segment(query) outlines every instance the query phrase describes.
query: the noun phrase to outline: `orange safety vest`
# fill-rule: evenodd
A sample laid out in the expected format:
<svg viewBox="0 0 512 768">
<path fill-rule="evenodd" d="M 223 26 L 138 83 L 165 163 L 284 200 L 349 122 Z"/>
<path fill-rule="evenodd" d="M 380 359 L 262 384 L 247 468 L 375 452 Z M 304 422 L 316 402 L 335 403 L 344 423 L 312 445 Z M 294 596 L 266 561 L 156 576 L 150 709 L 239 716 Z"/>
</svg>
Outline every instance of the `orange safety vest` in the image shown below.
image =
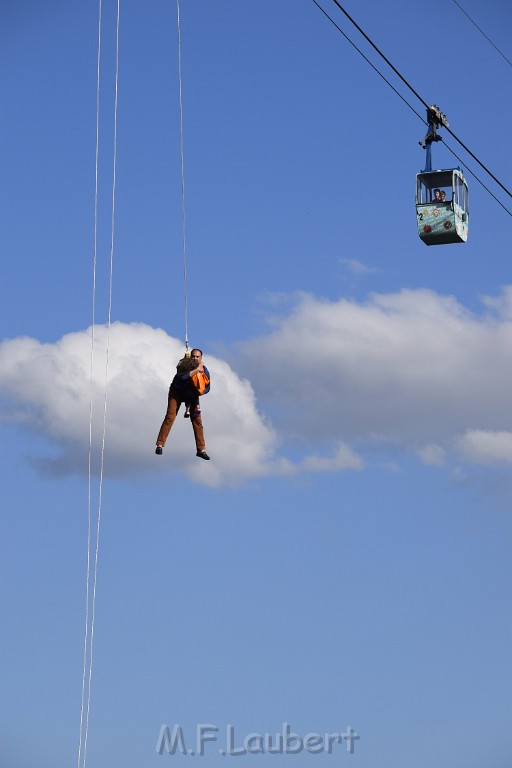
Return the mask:
<svg viewBox="0 0 512 768">
<path fill-rule="evenodd" d="M 206 390 L 210 383 L 209 376 L 203 371 L 199 371 L 191 376 L 191 381 L 198 393 L 200 395 L 204 394 Z"/>
</svg>

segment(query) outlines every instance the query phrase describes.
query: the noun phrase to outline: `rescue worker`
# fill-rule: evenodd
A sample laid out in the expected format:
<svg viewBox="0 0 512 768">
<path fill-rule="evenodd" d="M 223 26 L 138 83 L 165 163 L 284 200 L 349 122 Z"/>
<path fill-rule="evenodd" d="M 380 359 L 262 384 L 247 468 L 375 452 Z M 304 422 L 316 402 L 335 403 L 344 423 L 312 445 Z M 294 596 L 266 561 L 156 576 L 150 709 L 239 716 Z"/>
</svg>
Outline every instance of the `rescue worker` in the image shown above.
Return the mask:
<svg viewBox="0 0 512 768">
<path fill-rule="evenodd" d="M 208 370 L 202 361 L 203 352 L 195 347 L 191 352 L 191 358 L 195 365 L 193 369 L 185 373 L 176 373 L 169 388 L 167 410 L 156 441 L 156 454 L 161 455 L 181 404 L 192 403 L 190 410 L 190 419 L 193 429 L 196 446 L 196 456 L 205 460 L 210 460 L 210 456 L 206 452 L 204 433 L 200 408 L 194 403 L 193 399 L 196 395 L 206 394 L 210 388 L 210 376 Z"/>
</svg>

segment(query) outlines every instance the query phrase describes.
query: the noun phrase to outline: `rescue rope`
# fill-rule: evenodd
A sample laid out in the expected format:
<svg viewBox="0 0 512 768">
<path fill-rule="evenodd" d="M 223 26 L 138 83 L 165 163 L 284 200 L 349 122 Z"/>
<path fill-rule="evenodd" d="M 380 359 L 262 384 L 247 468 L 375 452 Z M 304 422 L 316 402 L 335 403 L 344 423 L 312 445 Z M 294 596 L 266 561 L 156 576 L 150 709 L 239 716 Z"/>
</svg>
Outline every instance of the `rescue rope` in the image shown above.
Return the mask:
<svg viewBox="0 0 512 768">
<path fill-rule="evenodd" d="M 78 768 L 86 768 L 87 747 L 89 727 L 93 662 L 93 650 L 100 530 L 103 489 L 104 461 L 108 394 L 108 380 L 112 300 L 115 217 L 116 167 L 117 161 L 117 124 L 118 100 L 120 0 L 117 0 L 114 119 L 112 195 L 111 204 L 111 233 L 108 312 L 102 433 L 98 499 L 92 591 L 92 598 L 90 602 L 91 572 L 91 517 L 93 410 L 93 377 L 95 333 L 96 279 L 97 252 L 98 188 L 99 150 L 100 74 L 101 44 L 102 0 L 99 0 L 98 29 L 96 116 L 95 198 L 94 215 L 94 239 L 90 370 L 88 473 L 88 520 L 84 642 L 81 706 L 78 753 Z M 86 676 L 87 678 L 87 702 L 86 697 Z"/>
<path fill-rule="evenodd" d="M 177 0 L 177 23 L 178 45 L 178 68 L 179 90 L 179 111 L 180 133 L 181 174 L 181 213 L 182 229 L 183 251 L 183 268 L 184 290 L 184 307 L 185 337 L 186 355 L 188 352 L 189 347 L 188 336 L 188 310 L 187 287 L 187 264 L 186 241 L 185 191 L 184 156 L 183 121 L 182 82 L 181 51 L 181 33 L 180 10 L 180 0 Z"/>
<path fill-rule="evenodd" d="M 95 316 L 96 294 L 98 209 L 99 129 L 100 97 L 101 30 L 102 10 L 102 0 L 99 0 L 98 21 L 97 79 L 96 100 L 96 131 L 95 166 L 94 224 L 93 255 L 92 308 L 90 363 L 89 419 L 88 462 L 88 493 L 87 516 L 87 550 L 85 600 L 85 620 L 83 654 L 83 662 L 78 757 L 77 766 L 80 768 L 83 741 L 85 688 L 88 654 L 89 624 L 89 597 L 91 546 L 91 488 L 92 466 L 92 430 L 93 408 L 93 375 L 95 340 Z M 87 708 L 89 712 L 89 703 Z"/>
</svg>

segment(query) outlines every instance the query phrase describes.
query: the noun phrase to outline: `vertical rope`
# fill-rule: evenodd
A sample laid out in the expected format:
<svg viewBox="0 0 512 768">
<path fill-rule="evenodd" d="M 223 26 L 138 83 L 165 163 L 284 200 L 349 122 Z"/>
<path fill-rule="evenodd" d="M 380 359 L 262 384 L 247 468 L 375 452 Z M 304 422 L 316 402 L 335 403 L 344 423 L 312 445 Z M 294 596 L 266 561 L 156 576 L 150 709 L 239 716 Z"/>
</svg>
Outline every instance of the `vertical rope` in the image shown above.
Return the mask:
<svg viewBox="0 0 512 768">
<path fill-rule="evenodd" d="M 88 490 L 87 513 L 87 548 L 86 571 L 85 600 L 85 620 L 83 654 L 80 719 L 77 767 L 80 768 L 83 743 L 85 688 L 87 669 L 89 629 L 89 594 L 91 550 L 91 494 L 92 466 L 92 434 L 93 412 L 93 380 L 95 337 L 95 317 L 96 295 L 98 209 L 99 135 L 100 95 L 101 32 L 102 14 L 102 0 L 99 0 L 98 22 L 96 111 L 95 175 L 94 214 L 92 298 L 91 319 L 91 340 L 90 363 L 88 460 Z M 89 703 L 88 705 L 87 718 L 89 713 Z"/>
<path fill-rule="evenodd" d="M 177 0 L 177 21 L 178 43 L 178 67 L 179 89 L 179 109 L 180 131 L 181 172 L 181 207 L 182 229 L 183 253 L 184 302 L 185 338 L 186 351 L 188 352 L 189 345 L 188 338 L 188 311 L 187 288 L 187 264 L 186 241 L 185 193 L 184 156 L 183 123 L 182 82 L 181 53 L 181 34 L 180 11 L 180 0 Z"/>
<path fill-rule="evenodd" d="M 111 205 L 111 234 L 109 288 L 103 415 L 97 518 L 91 608 L 91 617 L 89 623 L 89 606 L 91 543 L 91 493 L 92 457 L 93 378 L 96 276 L 97 251 L 98 185 L 100 65 L 101 37 L 102 0 L 99 1 L 98 43 L 97 101 L 96 106 L 96 171 L 95 194 L 94 234 L 93 298 L 91 344 L 90 400 L 89 415 L 89 458 L 88 481 L 88 528 L 87 551 L 86 596 L 86 621 L 84 643 L 84 663 L 82 681 L 82 697 L 80 719 L 80 733 L 78 753 L 78 768 L 82 759 L 82 768 L 86 768 L 87 746 L 88 740 L 93 666 L 93 650 L 98 564 L 103 487 L 105 445 L 106 441 L 106 424 L 108 397 L 108 378 L 110 351 L 110 339 L 113 284 L 113 265 L 115 222 L 115 206 L 117 151 L 117 125 L 118 101 L 119 55 L 120 0 L 117 0 L 115 67 L 115 87 L 112 190 Z M 87 684 L 87 702 L 85 706 L 85 685 L 87 662 L 87 655 L 89 660 Z"/>
</svg>

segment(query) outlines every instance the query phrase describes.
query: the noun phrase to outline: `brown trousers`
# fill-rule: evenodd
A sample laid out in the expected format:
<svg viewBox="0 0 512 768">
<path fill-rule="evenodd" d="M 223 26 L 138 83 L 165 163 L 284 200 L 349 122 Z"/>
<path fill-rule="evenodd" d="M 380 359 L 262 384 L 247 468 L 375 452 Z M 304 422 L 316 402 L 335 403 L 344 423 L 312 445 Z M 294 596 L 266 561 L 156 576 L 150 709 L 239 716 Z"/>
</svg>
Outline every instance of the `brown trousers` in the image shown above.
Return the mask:
<svg viewBox="0 0 512 768">
<path fill-rule="evenodd" d="M 167 439 L 178 412 L 181 405 L 186 399 L 170 388 L 168 398 L 168 407 L 157 438 L 156 445 L 165 446 Z M 195 413 L 195 408 L 191 407 L 191 421 L 195 439 L 197 451 L 205 451 L 205 444 L 204 433 L 201 416 L 201 413 Z"/>
</svg>

